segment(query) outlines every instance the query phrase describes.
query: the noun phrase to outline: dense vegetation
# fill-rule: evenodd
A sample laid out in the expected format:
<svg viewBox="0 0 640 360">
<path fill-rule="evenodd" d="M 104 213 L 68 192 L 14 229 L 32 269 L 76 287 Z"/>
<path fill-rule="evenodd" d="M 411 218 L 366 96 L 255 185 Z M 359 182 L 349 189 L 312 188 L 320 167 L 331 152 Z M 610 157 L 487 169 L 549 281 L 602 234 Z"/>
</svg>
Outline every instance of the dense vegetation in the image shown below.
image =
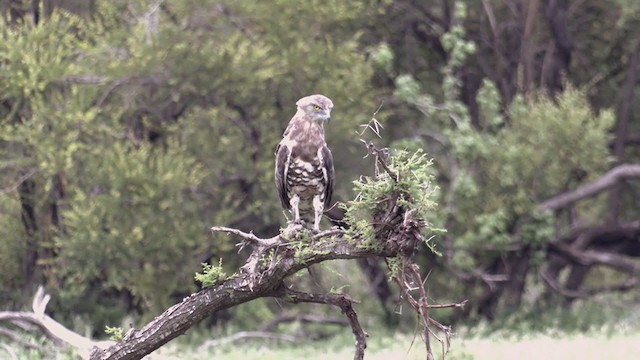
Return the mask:
<svg viewBox="0 0 640 360">
<path fill-rule="evenodd" d="M 43 283 L 54 298 L 50 308 L 60 320 L 92 325 L 95 332 L 128 316 L 150 318 L 199 287 L 193 278 L 203 262 L 222 262 L 231 273 L 243 260 L 230 241 L 210 235 L 211 225 L 227 225 L 269 237 L 285 222 L 273 183 L 273 151 L 300 97 L 314 93 L 326 94 L 337 104 L 326 134 L 335 158 L 337 178 L 336 201 L 353 199 L 352 182 L 373 168 L 356 134 L 375 114 L 384 127 L 378 143 L 409 151 L 423 150 L 433 157 L 432 176 L 439 187 L 437 210 L 425 214 L 433 226 L 447 230 L 430 241 L 441 256 L 425 251 L 421 259 L 429 277 L 431 296 L 444 300 L 469 298 L 469 307 L 455 316 L 492 318 L 527 305 L 548 304 L 638 288 L 640 244 L 638 184 L 616 182 L 604 193 L 591 193 L 579 201 L 550 205 L 549 200 L 597 180 L 617 165 L 639 162 L 640 127 L 634 116 L 640 108 L 636 86 L 640 69 L 640 5 L 630 0 L 540 1 L 445 0 L 277 1 L 246 2 L 218 0 L 154 1 L 8 0 L 0 5 L 0 284 L 0 309 L 17 309 L 26 304 L 37 286 Z M 346 292 L 375 295 L 381 302 L 369 305 L 392 322 L 398 291 L 380 279 L 380 264 L 360 262 L 361 273 Z M 246 311 L 265 320 L 279 307 L 256 305 Z M 231 313 L 224 316 L 246 321 L 246 314 Z M 608 253 L 607 260 L 593 253 Z"/>
</svg>

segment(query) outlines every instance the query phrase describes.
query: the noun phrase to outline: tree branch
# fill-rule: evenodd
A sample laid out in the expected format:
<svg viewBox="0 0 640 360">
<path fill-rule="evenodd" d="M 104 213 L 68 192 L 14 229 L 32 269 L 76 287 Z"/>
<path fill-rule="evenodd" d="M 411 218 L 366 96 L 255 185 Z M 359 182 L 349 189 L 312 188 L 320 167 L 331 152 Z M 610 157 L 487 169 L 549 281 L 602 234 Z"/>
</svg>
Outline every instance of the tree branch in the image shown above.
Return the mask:
<svg viewBox="0 0 640 360">
<path fill-rule="evenodd" d="M 415 246 L 416 242 L 407 241 L 402 237 L 385 241 L 382 246 L 374 248 L 360 246 L 355 242 L 344 237 L 341 230 L 333 229 L 319 233 L 311 237 L 311 243 L 306 243 L 297 238 L 292 240 L 280 235 L 269 239 L 261 239 L 250 233 L 246 233 L 239 230 L 216 226 L 212 231 L 217 231 L 231 233 L 252 244 L 253 250 L 247 262 L 242 268 L 240 273 L 191 295 L 178 304 L 171 307 L 140 330 L 130 330 L 121 342 L 105 349 L 94 347 L 90 355 L 90 360 L 140 359 L 181 334 L 203 319 L 220 310 L 228 308 L 262 297 L 278 296 L 283 279 L 310 265 L 333 259 L 350 259 L 374 256 L 389 257 L 405 251 L 412 251 L 406 246 Z M 343 299 L 332 299 L 336 306 L 346 306 Z M 304 230 L 294 234 L 304 237 Z M 397 231 L 403 231 L 401 225 Z M 307 299 L 301 296 L 300 301 Z"/>
<path fill-rule="evenodd" d="M 543 202 L 539 207 L 544 210 L 560 210 L 580 200 L 594 196 L 618 183 L 620 181 L 627 178 L 636 178 L 640 177 L 640 164 L 623 164 L 612 169 L 604 175 L 591 183 L 583 185 L 573 190 L 553 197 Z"/>
<path fill-rule="evenodd" d="M 572 290 L 564 288 L 552 275 L 545 271 L 540 271 L 540 276 L 550 288 L 562 295 L 569 298 L 587 298 L 603 292 L 620 292 L 632 289 L 640 285 L 640 278 L 636 277 L 632 277 L 619 284 L 578 290 Z"/>
<path fill-rule="evenodd" d="M 620 271 L 626 272 L 634 276 L 640 276 L 640 263 L 630 257 L 607 252 L 590 250 L 581 251 L 560 243 L 551 243 L 549 246 L 550 250 L 554 251 L 559 254 L 566 257 L 573 262 L 579 265 L 585 266 L 600 265 L 604 265 Z"/>
<path fill-rule="evenodd" d="M 364 352 L 366 348 L 366 339 L 368 335 L 362 328 L 357 317 L 357 315 L 353 307 L 353 301 L 349 296 L 342 294 L 319 294 L 307 293 L 294 290 L 283 285 L 281 289 L 281 296 L 293 303 L 307 302 L 310 303 L 329 304 L 340 308 L 347 317 L 351 326 L 353 332 L 356 339 L 356 351 L 354 357 L 355 360 L 362 360 L 364 357 Z"/>
<path fill-rule="evenodd" d="M 278 340 L 293 343 L 299 340 L 295 336 L 284 334 L 278 334 L 270 332 L 264 331 L 242 331 L 229 336 L 217 339 L 210 340 L 198 347 L 198 352 L 206 352 L 209 347 L 214 347 L 244 339 L 259 339 Z"/>
<path fill-rule="evenodd" d="M 275 330 L 279 324 L 284 323 L 290 322 L 313 323 L 317 323 L 335 325 L 349 325 L 348 321 L 341 318 L 328 317 L 315 315 L 311 314 L 295 314 L 281 313 L 260 327 L 259 330 L 262 332 L 271 332 Z"/>
</svg>

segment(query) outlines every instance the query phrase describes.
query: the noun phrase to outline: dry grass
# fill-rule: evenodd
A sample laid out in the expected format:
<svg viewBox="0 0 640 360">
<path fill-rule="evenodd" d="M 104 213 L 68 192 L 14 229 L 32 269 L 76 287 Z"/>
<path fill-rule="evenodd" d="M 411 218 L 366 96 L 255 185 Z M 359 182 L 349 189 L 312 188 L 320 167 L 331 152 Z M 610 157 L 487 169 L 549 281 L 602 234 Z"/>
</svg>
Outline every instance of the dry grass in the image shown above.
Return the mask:
<svg viewBox="0 0 640 360">
<path fill-rule="evenodd" d="M 610 335 L 612 329 L 591 331 L 587 333 L 566 333 L 555 331 L 517 336 L 494 333 L 487 336 L 473 335 L 461 335 L 453 341 L 452 348 L 446 359 L 451 360 L 510 360 L 515 359 L 519 360 L 540 359 L 550 360 L 571 359 L 612 360 L 640 360 L 640 330 L 615 332 Z M 298 346 L 286 344 L 237 344 L 213 350 L 207 356 L 182 350 L 171 354 L 182 359 L 193 359 L 212 358 L 224 360 L 247 360 L 251 359 L 274 360 L 302 359 L 306 360 L 335 359 L 352 359 L 354 349 L 348 333 L 340 339 L 322 343 L 305 343 Z M 396 334 L 391 336 L 371 338 L 365 358 L 371 360 L 414 360 L 426 358 L 423 344 L 417 338 L 411 346 L 413 337 L 406 334 Z"/>
<path fill-rule="evenodd" d="M 617 335 L 609 336 L 605 334 L 540 334 L 530 335 L 520 338 L 498 338 L 494 336 L 484 339 L 477 338 L 460 341 L 460 347 L 468 354 L 473 354 L 472 359 L 483 360 L 517 359 L 522 360 L 536 359 L 555 360 L 565 359 L 622 360 L 640 359 L 640 331 L 632 334 Z"/>
<path fill-rule="evenodd" d="M 531 359 L 560 360 L 570 359 L 605 360 L 640 360 L 640 327 L 632 327 L 619 323 L 598 328 L 592 328 L 586 332 L 551 330 L 533 332 L 506 330 L 495 331 L 481 326 L 460 331 L 458 336 L 453 339 L 451 352 L 446 356 L 447 360 L 527 360 Z M 201 342 L 189 337 L 170 343 L 152 355 L 152 359 L 161 360 L 187 360 L 206 359 L 229 360 L 291 360 L 352 359 L 354 354 L 353 337 L 346 329 L 330 340 L 320 342 L 302 341 L 299 345 L 286 342 L 259 341 L 237 342 L 202 351 L 197 350 Z M 369 343 L 365 357 L 369 360 L 422 360 L 426 358 L 424 346 L 420 339 L 404 333 L 390 334 L 382 330 L 371 329 Z M 39 360 L 44 358 L 34 353 L 18 352 L 17 359 Z M 0 359 L 13 358 L 0 346 Z M 60 355 L 55 360 L 66 360 L 77 359 L 72 356 Z M 434 349 L 439 350 L 439 345 L 435 342 Z M 441 359 L 440 353 L 435 359 Z M 1 345 L 5 339 L 0 338 Z"/>
</svg>

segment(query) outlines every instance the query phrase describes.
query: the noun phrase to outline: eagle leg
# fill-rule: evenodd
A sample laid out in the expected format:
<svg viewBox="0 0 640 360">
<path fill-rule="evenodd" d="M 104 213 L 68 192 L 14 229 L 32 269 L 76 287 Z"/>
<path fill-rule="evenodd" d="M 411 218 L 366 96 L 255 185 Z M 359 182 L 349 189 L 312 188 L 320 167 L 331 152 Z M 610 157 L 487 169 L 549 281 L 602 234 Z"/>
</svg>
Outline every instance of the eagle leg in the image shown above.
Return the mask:
<svg viewBox="0 0 640 360">
<path fill-rule="evenodd" d="M 291 207 L 291 211 L 293 212 L 294 218 L 294 223 L 298 224 L 301 223 L 299 208 L 300 197 L 297 195 L 293 195 L 295 196 L 292 196 L 289 202 Z"/>
<path fill-rule="evenodd" d="M 324 208 L 324 203 L 321 199 L 319 195 L 315 195 L 313 199 L 314 215 L 314 222 L 313 231 L 318 232 L 320 231 L 319 227 L 320 221 L 322 217 Z"/>
</svg>

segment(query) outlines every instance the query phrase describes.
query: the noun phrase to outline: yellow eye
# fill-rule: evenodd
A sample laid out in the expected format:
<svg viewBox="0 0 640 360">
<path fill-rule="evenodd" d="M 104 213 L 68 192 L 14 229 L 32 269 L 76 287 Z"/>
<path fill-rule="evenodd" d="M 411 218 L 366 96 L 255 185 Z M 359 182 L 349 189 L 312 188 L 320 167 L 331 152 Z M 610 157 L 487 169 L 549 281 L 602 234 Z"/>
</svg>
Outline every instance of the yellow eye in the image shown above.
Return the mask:
<svg viewBox="0 0 640 360">
<path fill-rule="evenodd" d="M 320 106 L 316 105 L 313 106 L 314 110 L 319 111 L 321 109 Z"/>
</svg>

